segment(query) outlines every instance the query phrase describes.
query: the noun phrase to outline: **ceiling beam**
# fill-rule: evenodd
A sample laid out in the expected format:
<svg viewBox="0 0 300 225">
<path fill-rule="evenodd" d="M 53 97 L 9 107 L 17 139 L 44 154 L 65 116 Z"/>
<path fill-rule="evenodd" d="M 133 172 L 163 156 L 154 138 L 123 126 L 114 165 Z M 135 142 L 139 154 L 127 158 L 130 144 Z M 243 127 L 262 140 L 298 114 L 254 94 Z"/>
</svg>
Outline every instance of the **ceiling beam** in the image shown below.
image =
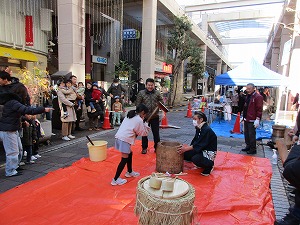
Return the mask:
<svg viewBox="0 0 300 225">
<path fill-rule="evenodd" d="M 223 45 L 238 44 L 242 44 L 259 43 L 267 43 L 268 39 L 268 37 L 264 37 L 266 38 L 228 38 L 222 39 L 222 41 Z"/>
<path fill-rule="evenodd" d="M 257 19 L 274 18 L 274 12 L 270 11 L 262 10 L 252 10 L 250 11 L 241 11 L 228 13 L 208 14 L 207 17 L 207 22 L 210 23 L 222 22 L 231 21 L 250 20 Z"/>
<path fill-rule="evenodd" d="M 185 6 L 185 11 L 186 13 L 193 12 L 204 11 L 222 9 L 229 8 L 233 8 L 249 6 L 253 6 L 271 4 L 278 3 L 282 3 L 285 1 L 283 0 L 242 0 L 244 1 L 237 0 L 233 0 L 231 1 L 216 3 L 206 3 L 197 5 Z"/>
<path fill-rule="evenodd" d="M 218 30 L 215 25 L 216 24 L 211 23 L 210 25 L 209 23 L 208 29 L 210 33 L 211 31 L 211 34 L 215 37 L 213 37 L 217 42 L 219 45 L 223 45 L 222 38 Z"/>
</svg>

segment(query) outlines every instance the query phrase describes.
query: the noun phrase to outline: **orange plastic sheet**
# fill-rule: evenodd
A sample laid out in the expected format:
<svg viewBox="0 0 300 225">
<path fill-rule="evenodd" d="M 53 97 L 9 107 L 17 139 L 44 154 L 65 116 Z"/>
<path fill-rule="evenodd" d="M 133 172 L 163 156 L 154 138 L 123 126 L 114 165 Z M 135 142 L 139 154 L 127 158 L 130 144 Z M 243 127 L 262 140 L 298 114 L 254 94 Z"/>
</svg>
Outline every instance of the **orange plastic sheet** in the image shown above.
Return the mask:
<svg viewBox="0 0 300 225">
<path fill-rule="evenodd" d="M 108 151 L 108 157 L 106 161 L 96 163 L 84 158 L 76 162 L 72 166 L 52 172 L 43 177 L 16 187 L 0 195 L 0 224 L 12 225 L 31 224 L 69 224 L 83 224 L 124 225 L 137 224 L 138 220 L 134 213 L 134 209 L 136 194 L 136 188 L 139 178 L 129 178 L 128 183 L 122 186 L 111 186 L 110 183 L 120 159 L 120 153 L 110 147 Z M 275 218 L 271 194 L 269 187 L 272 171 L 269 159 L 258 158 L 223 152 L 218 152 L 213 173 L 208 178 L 200 175 L 201 170 L 196 168 L 190 163 L 185 163 L 185 171 L 188 175 L 181 177 L 193 185 L 196 190 L 195 204 L 198 209 L 198 219 L 201 225 L 231 225 L 235 224 L 252 225 L 269 225 L 274 223 Z M 139 171 L 142 177 L 149 175 L 155 170 L 155 154 L 152 152 L 146 155 L 140 154 L 140 141 L 133 148 L 133 162 L 134 170 Z"/>
</svg>

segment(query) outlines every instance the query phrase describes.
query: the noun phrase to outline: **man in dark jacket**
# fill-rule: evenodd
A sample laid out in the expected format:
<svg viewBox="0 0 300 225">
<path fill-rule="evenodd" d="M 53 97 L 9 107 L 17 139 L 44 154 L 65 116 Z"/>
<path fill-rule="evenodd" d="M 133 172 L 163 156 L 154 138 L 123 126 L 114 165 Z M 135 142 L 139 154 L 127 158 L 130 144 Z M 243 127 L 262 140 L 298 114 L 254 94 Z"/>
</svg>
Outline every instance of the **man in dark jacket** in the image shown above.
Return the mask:
<svg viewBox="0 0 300 225">
<path fill-rule="evenodd" d="M 184 158 L 186 161 L 190 161 L 194 163 L 198 167 L 200 167 L 204 169 L 201 174 L 201 175 L 205 176 L 209 176 L 213 169 L 214 165 L 214 160 L 216 156 L 217 148 L 217 137 L 213 130 L 209 127 L 207 123 L 207 119 L 206 115 L 202 112 L 195 112 L 193 119 L 193 124 L 196 129 L 196 133 L 192 141 L 190 146 L 181 146 L 178 150 L 178 154 L 184 154 Z"/>
<path fill-rule="evenodd" d="M 162 100 L 162 96 L 161 96 L 159 91 L 155 90 L 155 84 L 154 79 L 150 78 L 149 77 L 146 81 L 146 89 L 139 92 L 137 96 L 136 105 L 137 106 L 142 103 L 148 107 L 149 111 L 148 116 L 149 116 L 156 110 L 155 114 L 149 122 L 149 127 L 150 125 L 153 134 L 154 140 L 154 146 L 155 150 L 156 150 L 158 142 L 160 142 L 159 127 L 159 114 L 158 116 L 159 111 L 157 108 L 158 102 Z M 142 154 L 146 154 L 147 153 L 148 143 L 148 138 L 149 137 L 146 136 L 142 137 Z"/>
<path fill-rule="evenodd" d="M 247 154 L 255 154 L 257 153 L 256 148 L 256 129 L 259 125 L 261 117 L 262 117 L 263 103 L 263 97 L 255 91 L 255 87 L 253 83 L 248 83 L 246 88 L 247 94 L 248 94 L 245 100 L 243 115 L 244 121 L 244 134 L 246 146 L 247 147 L 241 150 L 247 152 Z"/>
<path fill-rule="evenodd" d="M 111 108 L 112 106 L 115 102 L 115 96 L 120 96 L 121 99 L 123 99 L 126 93 L 126 89 L 119 83 L 119 79 L 117 78 L 116 77 L 113 81 L 112 85 L 111 85 L 107 91 L 107 94 L 109 94 L 111 98 Z"/>
<path fill-rule="evenodd" d="M 106 94 L 110 96 L 111 98 L 111 110 L 113 107 L 114 102 L 115 104 L 115 97 L 118 96 L 120 97 L 120 101 L 122 104 L 123 106 L 123 102 L 122 100 L 124 97 L 126 93 L 126 89 L 119 83 L 119 79 L 117 78 L 116 77 L 113 81 L 113 82 L 107 91 Z M 110 113 L 110 121 L 112 125 L 112 113 Z"/>
<path fill-rule="evenodd" d="M 6 154 L 6 162 L 5 175 L 9 177 L 18 175 L 17 169 L 18 167 L 18 157 L 19 151 L 18 142 L 19 136 L 18 131 L 21 126 L 21 116 L 27 114 L 31 115 L 45 113 L 43 112 L 48 112 L 52 109 L 48 108 L 40 107 L 35 108 L 26 106 L 22 104 L 20 98 L 16 94 L 10 93 L 0 93 L 0 105 L 3 105 L 3 110 L 2 115 L 0 119 L 0 140 L 2 140 Z"/>
<path fill-rule="evenodd" d="M 132 90 L 132 96 L 130 100 L 133 102 L 135 102 L 137 97 L 137 94 L 141 91 L 145 89 L 145 85 L 143 79 L 144 78 L 139 78 L 136 84 L 133 85 Z"/>
</svg>

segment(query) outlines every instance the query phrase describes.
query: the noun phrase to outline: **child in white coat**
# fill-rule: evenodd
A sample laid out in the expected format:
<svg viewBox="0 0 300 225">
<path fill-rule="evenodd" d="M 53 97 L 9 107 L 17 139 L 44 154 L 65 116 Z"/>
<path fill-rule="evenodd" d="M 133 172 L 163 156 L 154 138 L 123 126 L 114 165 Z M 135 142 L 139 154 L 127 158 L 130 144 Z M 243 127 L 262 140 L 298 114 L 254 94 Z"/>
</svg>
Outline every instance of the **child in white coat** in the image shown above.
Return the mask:
<svg viewBox="0 0 300 225">
<path fill-rule="evenodd" d="M 136 107 L 136 110 L 132 110 L 128 112 L 127 116 L 122 123 L 118 131 L 115 136 L 116 140 L 115 141 L 115 148 L 122 153 L 121 160 L 117 168 L 115 176 L 111 181 L 111 185 L 115 186 L 116 185 L 121 185 L 125 184 L 128 180 L 120 178 L 120 176 L 126 164 L 128 170 L 125 174 L 125 177 L 129 178 L 132 177 L 136 177 L 140 175 L 139 173 L 132 170 L 132 156 L 131 145 L 133 145 L 137 136 L 147 136 L 150 129 L 147 122 L 144 122 L 144 119 L 149 110 L 144 104 L 141 104 Z"/>
</svg>

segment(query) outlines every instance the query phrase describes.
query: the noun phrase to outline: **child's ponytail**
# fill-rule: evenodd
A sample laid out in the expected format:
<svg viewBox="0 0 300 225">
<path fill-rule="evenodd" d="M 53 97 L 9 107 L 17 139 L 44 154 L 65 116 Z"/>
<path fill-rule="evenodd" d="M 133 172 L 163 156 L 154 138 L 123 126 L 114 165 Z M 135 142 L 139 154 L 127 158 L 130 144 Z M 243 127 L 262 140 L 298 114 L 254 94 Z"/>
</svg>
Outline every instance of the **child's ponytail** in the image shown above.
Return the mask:
<svg viewBox="0 0 300 225">
<path fill-rule="evenodd" d="M 132 118 L 137 115 L 137 114 L 143 112 L 144 110 L 144 113 L 148 113 L 149 111 L 149 109 L 143 104 L 139 104 L 136 108 L 135 110 L 130 110 L 127 114 L 127 118 L 131 119 Z"/>
</svg>

